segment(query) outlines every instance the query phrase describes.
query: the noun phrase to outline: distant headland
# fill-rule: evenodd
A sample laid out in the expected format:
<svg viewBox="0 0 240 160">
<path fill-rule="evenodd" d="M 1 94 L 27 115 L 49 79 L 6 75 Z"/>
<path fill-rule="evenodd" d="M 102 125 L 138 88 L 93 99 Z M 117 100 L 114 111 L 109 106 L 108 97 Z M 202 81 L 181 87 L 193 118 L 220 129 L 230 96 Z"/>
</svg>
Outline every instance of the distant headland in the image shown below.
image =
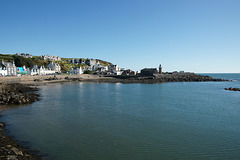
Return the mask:
<svg viewBox="0 0 240 160">
<path fill-rule="evenodd" d="M 164 72 L 161 63 L 158 68 L 146 68 L 142 69 L 139 73 L 130 69 L 120 68 L 117 64 L 113 64 L 109 62 L 103 60 L 90 58 L 63 58 L 59 56 L 52 55 L 48 55 L 34 56 L 32 54 L 24 53 L 17 53 L 15 54 L 0 54 L 0 77 L 25 77 L 28 79 L 32 79 L 26 77 L 32 76 L 45 76 L 54 75 L 55 77 L 59 75 L 69 76 L 74 75 L 79 75 L 80 77 L 85 74 L 90 75 L 97 75 L 93 79 L 103 80 L 103 77 L 108 77 L 109 80 L 112 76 L 112 81 L 131 82 L 162 82 L 201 81 L 222 81 L 219 79 L 214 79 L 210 77 L 195 75 L 197 74 L 181 71 L 168 72 Z M 83 77 L 78 80 L 84 79 Z M 101 78 L 96 78 L 98 76 Z"/>
</svg>

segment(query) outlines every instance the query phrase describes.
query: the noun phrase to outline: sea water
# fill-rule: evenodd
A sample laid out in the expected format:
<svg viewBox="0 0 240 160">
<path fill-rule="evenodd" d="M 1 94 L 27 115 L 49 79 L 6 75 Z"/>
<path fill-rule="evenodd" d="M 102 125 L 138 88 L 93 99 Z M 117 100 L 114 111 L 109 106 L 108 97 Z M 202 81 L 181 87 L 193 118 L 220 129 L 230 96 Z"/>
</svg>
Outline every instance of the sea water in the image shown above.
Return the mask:
<svg viewBox="0 0 240 160">
<path fill-rule="evenodd" d="M 240 87 L 240 74 L 210 74 L 216 78 L 223 78 L 237 80 L 232 82 L 186 82 L 146 84 L 96 83 L 75 83 L 57 84 L 42 86 L 40 92 L 41 96 L 41 100 L 30 105 L 5 109 L 1 121 L 6 122 L 11 135 L 22 142 L 28 142 L 32 149 L 38 150 L 43 154 L 45 159 L 70 160 L 114 160 L 145 160 L 174 159 L 240 159 L 240 92 L 227 91 L 223 88 L 234 87 Z"/>
</svg>

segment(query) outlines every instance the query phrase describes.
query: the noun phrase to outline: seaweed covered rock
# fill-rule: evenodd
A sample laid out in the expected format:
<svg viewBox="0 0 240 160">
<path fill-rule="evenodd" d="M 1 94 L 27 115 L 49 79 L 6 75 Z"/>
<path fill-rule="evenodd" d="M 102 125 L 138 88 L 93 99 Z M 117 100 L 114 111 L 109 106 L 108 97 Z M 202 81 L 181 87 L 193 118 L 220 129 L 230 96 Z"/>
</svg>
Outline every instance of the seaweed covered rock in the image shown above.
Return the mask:
<svg viewBox="0 0 240 160">
<path fill-rule="evenodd" d="M 235 88 L 229 87 L 231 88 L 225 88 L 225 90 L 236 91 L 240 91 L 240 88 Z"/>
<path fill-rule="evenodd" d="M 4 84 L 0 85 L 0 104 L 29 104 L 39 100 L 39 94 L 35 92 L 39 91 L 38 90 L 38 88 L 29 86 L 30 85 L 26 85 L 18 83 L 13 83 L 11 84 Z"/>
<path fill-rule="evenodd" d="M 5 133 L 7 131 L 5 127 L 7 126 L 5 124 L 0 122 L 0 159 L 3 160 L 35 160 L 40 159 L 40 157 L 36 152 L 31 150 L 27 147 L 24 147 L 22 146 L 10 136 L 6 136 Z"/>
</svg>

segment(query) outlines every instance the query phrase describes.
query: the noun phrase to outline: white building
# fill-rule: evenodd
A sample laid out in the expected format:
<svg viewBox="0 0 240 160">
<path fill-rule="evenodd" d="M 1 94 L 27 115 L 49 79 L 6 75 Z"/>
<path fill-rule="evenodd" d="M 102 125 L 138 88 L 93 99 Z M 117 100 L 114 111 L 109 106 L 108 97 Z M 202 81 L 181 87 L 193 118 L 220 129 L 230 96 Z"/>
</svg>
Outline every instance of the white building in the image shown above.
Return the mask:
<svg viewBox="0 0 240 160">
<path fill-rule="evenodd" d="M 114 71 L 113 74 L 116 75 L 122 75 L 122 71 Z"/>
<path fill-rule="evenodd" d="M 92 70 L 95 71 L 102 67 L 103 67 L 99 62 L 98 60 L 97 63 L 96 63 L 92 66 Z"/>
<path fill-rule="evenodd" d="M 36 65 L 34 65 L 32 69 L 30 71 L 30 75 L 33 75 L 31 76 L 36 75 L 40 75 L 40 68 Z"/>
<path fill-rule="evenodd" d="M 99 69 L 100 72 L 104 72 L 108 71 L 108 66 L 104 66 Z"/>
<path fill-rule="evenodd" d="M 109 65 L 108 68 L 109 73 L 110 72 L 114 72 L 113 73 L 121 70 L 120 69 L 118 66 L 119 65 Z"/>
<path fill-rule="evenodd" d="M 102 72 L 107 72 L 108 70 L 108 66 L 97 65 L 97 64 L 93 66 L 93 71 Z"/>
<path fill-rule="evenodd" d="M 7 74 L 7 69 L 4 67 L 0 67 L 0 75 L 2 76 L 6 76 Z"/>
<path fill-rule="evenodd" d="M 52 61 L 61 61 L 61 57 L 57 56 L 49 55 L 44 55 L 40 56 L 42 59 Z"/>
<path fill-rule="evenodd" d="M 55 70 L 56 73 L 61 73 L 61 68 L 59 64 L 58 63 L 50 62 L 48 66 L 46 66 L 52 70 Z"/>
<path fill-rule="evenodd" d="M 32 58 L 32 54 L 24 53 L 16 53 L 16 55 L 21 56 L 25 58 Z"/>
<path fill-rule="evenodd" d="M 69 73 L 70 75 L 74 75 L 74 74 L 78 75 L 79 74 L 83 74 L 83 71 L 81 67 L 78 68 L 78 67 L 75 68 L 71 67 Z"/>
<path fill-rule="evenodd" d="M 85 64 L 89 66 L 93 66 L 98 63 L 98 61 L 94 59 L 90 59 L 88 58 L 85 62 Z"/>
<path fill-rule="evenodd" d="M 17 74 L 17 67 L 15 65 L 14 61 L 12 62 L 5 62 L 2 60 L 0 60 L 0 66 L 4 71 L 4 67 L 7 71 L 7 75 L 10 76 L 16 76 Z"/>
<path fill-rule="evenodd" d="M 74 64 L 80 64 L 84 61 L 81 59 L 77 59 L 79 58 L 75 59 L 74 58 L 70 61 Z"/>
<path fill-rule="evenodd" d="M 30 75 L 33 75 L 31 76 L 36 75 L 51 75 L 56 73 L 55 70 L 53 70 L 46 68 L 43 66 L 37 67 L 39 66 L 35 65 L 34 66 L 30 71 Z"/>
<path fill-rule="evenodd" d="M 87 71 L 86 70 L 92 71 L 93 69 L 93 67 L 91 66 L 87 66 L 89 67 L 83 67 L 83 71 Z"/>
<path fill-rule="evenodd" d="M 76 62 L 77 64 L 76 59 L 72 59 L 72 63 L 75 64 Z"/>
</svg>

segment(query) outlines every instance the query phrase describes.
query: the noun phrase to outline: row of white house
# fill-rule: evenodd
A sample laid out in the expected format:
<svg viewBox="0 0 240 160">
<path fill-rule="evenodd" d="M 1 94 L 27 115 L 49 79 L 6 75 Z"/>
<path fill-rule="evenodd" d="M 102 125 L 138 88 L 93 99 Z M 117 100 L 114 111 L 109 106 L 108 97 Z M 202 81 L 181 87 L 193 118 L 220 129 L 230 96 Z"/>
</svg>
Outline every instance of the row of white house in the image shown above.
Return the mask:
<svg viewBox="0 0 240 160">
<path fill-rule="evenodd" d="M 42 55 L 39 57 L 45 60 L 54 61 L 61 61 L 61 57 L 60 56 L 48 55 Z"/>
<path fill-rule="evenodd" d="M 51 68 L 46 68 L 43 66 L 37 67 L 39 66 L 35 65 L 34 66 L 30 71 L 29 69 L 29 74 L 33 76 L 34 75 L 49 75 L 57 73 L 54 71 L 56 70 L 49 69 Z"/>
<path fill-rule="evenodd" d="M 80 67 L 70 68 L 70 69 L 68 73 L 71 74 L 81 74 L 85 71 L 88 70 L 94 72 L 92 73 L 107 74 L 121 75 L 123 73 L 118 66 L 119 65 L 110 65 L 106 66 L 101 64 L 99 60 L 95 59 L 89 59 L 89 58 L 84 61 L 82 60 L 84 59 L 76 59 L 68 60 L 68 62 L 72 62 L 74 64 L 83 64 L 88 65 L 82 68 Z"/>
<path fill-rule="evenodd" d="M 70 76 L 71 75 L 76 74 L 83 74 L 84 71 L 87 70 L 98 73 L 104 73 L 117 75 L 121 75 L 123 71 L 120 71 L 120 68 L 116 65 L 103 66 L 99 64 L 97 64 L 93 66 L 83 67 L 84 68 L 78 67 L 74 67 L 76 68 L 71 67 L 69 71 Z"/>
<path fill-rule="evenodd" d="M 75 75 L 82 74 L 83 74 L 83 69 L 81 67 L 77 67 L 75 68 L 71 67 L 69 71 L 69 75 L 73 75 L 77 74 Z"/>
<path fill-rule="evenodd" d="M 3 76 L 17 76 L 19 74 L 37 75 L 46 75 L 58 73 L 61 73 L 61 68 L 59 64 L 58 63 L 50 62 L 46 69 L 44 66 L 40 66 L 34 65 L 33 68 L 30 69 L 25 67 L 26 66 L 20 67 L 16 67 L 14 62 L 5 62 L 2 60 L 0 60 L 0 75 Z"/>
<path fill-rule="evenodd" d="M 61 68 L 59 64 L 58 63 L 50 62 L 48 66 L 47 67 L 46 69 L 43 65 L 41 66 L 34 65 L 32 69 L 29 70 L 29 74 L 32 75 L 49 75 L 57 73 L 61 73 Z"/>
<path fill-rule="evenodd" d="M 36 75 L 48 75 L 57 73 L 61 73 L 61 68 L 59 64 L 54 62 L 50 62 L 47 67 L 34 65 L 33 68 L 26 68 L 25 66 L 21 67 L 16 67 L 14 63 L 15 62 L 5 62 L 2 60 L 0 60 L 0 75 L 3 76 L 16 76 L 21 74 Z M 92 65 L 85 67 L 81 68 L 81 67 L 70 68 L 69 72 L 68 72 L 70 75 L 75 74 L 83 74 L 84 71 L 87 70 L 97 73 L 104 73 L 108 74 L 121 75 L 123 71 L 116 65 L 112 65 L 104 66 L 98 62 L 94 65 Z"/>
<path fill-rule="evenodd" d="M 88 66 L 87 69 L 95 72 L 100 72 L 98 73 L 103 72 L 117 75 L 121 75 L 122 72 L 121 71 L 119 67 L 117 66 L 119 65 L 111 65 L 105 66 L 101 65 L 97 60 L 97 63 L 94 65 Z"/>
<path fill-rule="evenodd" d="M 5 62 L 2 60 L 0 60 L 0 75 L 5 76 L 16 76 L 17 74 L 17 66 L 16 68 L 14 61 L 13 63 L 9 62 Z"/>
</svg>

